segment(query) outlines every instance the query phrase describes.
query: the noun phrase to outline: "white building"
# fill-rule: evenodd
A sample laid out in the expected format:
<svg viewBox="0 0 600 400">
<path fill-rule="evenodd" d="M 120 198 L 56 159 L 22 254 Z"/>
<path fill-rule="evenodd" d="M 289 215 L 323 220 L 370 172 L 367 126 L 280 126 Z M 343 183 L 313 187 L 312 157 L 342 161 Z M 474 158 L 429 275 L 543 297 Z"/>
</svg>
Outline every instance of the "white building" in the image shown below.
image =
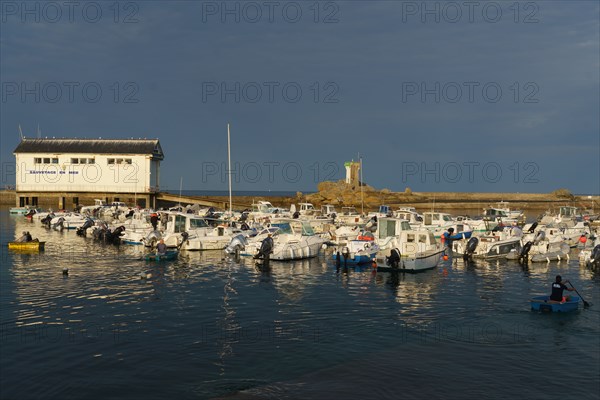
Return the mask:
<svg viewBox="0 0 600 400">
<path fill-rule="evenodd" d="M 24 138 L 13 152 L 16 158 L 16 201 L 18 206 L 48 204 L 55 205 L 57 199 L 59 208 L 71 208 L 78 204 L 92 204 L 95 198 L 103 199 L 108 202 L 123 201 L 132 205 L 135 202 L 142 206 L 154 206 L 155 194 L 159 191 L 160 161 L 165 158 L 158 139 L 34 139 Z"/>
</svg>

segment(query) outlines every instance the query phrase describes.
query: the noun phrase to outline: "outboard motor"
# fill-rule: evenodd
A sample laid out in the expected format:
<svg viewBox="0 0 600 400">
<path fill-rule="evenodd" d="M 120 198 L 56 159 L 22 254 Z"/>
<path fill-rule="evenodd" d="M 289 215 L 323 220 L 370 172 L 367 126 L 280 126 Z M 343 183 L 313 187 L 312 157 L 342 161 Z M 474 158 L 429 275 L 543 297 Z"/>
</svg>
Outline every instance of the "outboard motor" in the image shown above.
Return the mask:
<svg viewBox="0 0 600 400">
<path fill-rule="evenodd" d="M 597 267 L 600 266 L 600 244 L 598 245 L 596 245 L 592 251 L 590 259 L 590 263 L 595 266 Z"/>
<path fill-rule="evenodd" d="M 47 226 L 46 227 L 50 228 L 51 221 L 55 216 L 55 214 L 53 213 L 48 213 L 46 217 L 43 218 L 39 221 L 43 224 Z"/>
<path fill-rule="evenodd" d="M 151 232 L 142 240 L 145 246 L 147 247 L 154 248 L 158 242 L 162 237 L 162 236 L 159 231 L 156 230 Z"/>
<path fill-rule="evenodd" d="M 398 248 L 394 248 L 390 250 L 390 255 L 388 258 L 386 255 L 386 265 L 387 265 L 395 269 L 398 269 L 400 264 L 401 258 L 401 253 L 399 249 Z"/>
<path fill-rule="evenodd" d="M 189 233 L 187 232 L 182 232 L 181 235 L 181 242 L 180 240 L 177 246 L 178 250 L 179 249 L 183 246 L 184 243 L 188 242 L 189 237 Z"/>
<path fill-rule="evenodd" d="M 534 233 L 535 230 L 538 225 L 538 222 L 534 222 L 530 227 L 528 230 L 528 233 Z"/>
<path fill-rule="evenodd" d="M 538 232 L 535 236 L 533 241 L 535 245 L 536 244 L 537 244 L 544 239 L 545 239 L 545 232 L 543 231 L 538 231 Z"/>
<path fill-rule="evenodd" d="M 62 217 L 60 217 L 56 223 L 52 224 L 52 228 L 58 230 L 63 230 L 64 228 L 64 218 Z"/>
<path fill-rule="evenodd" d="M 523 247 L 520 252 L 518 257 L 519 261 L 523 261 L 527 262 L 528 260 L 528 255 L 530 251 L 533 244 L 533 242 L 532 241 L 528 241 Z"/>
<path fill-rule="evenodd" d="M 245 249 L 246 243 L 247 245 L 247 240 L 245 236 L 241 234 L 234 236 L 231 241 L 225 249 L 226 254 L 234 254 L 238 251 Z"/>
<path fill-rule="evenodd" d="M 80 236 L 86 236 L 86 230 L 94 225 L 94 221 L 91 218 L 87 217 L 83 225 L 76 230 L 76 234 Z"/>
<path fill-rule="evenodd" d="M 269 236 L 263 240 L 259 251 L 254 257 L 254 259 L 263 258 L 267 261 L 268 261 L 269 257 L 272 252 L 274 244 L 273 239 Z"/>
<path fill-rule="evenodd" d="M 122 233 L 127 229 L 123 226 L 118 226 L 120 227 L 115 228 L 110 237 L 110 241 L 111 243 L 116 245 L 120 244 L 121 240 L 121 237 Z"/>
<path fill-rule="evenodd" d="M 463 255 L 463 259 L 466 259 L 471 258 L 475 251 L 478 245 L 479 239 L 476 237 L 471 237 L 468 241 L 466 245 L 465 250 Z"/>
<path fill-rule="evenodd" d="M 293 219 L 297 219 L 301 216 L 300 215 L 299 211 L 295 211 L 293 214 Z"/>
<path fill-rule="evenodd" d="M 240 228 L 242 231 L 246 231 L 250 229 L 250 228 L 246 222 L 242 222 L 241 226 L 240 227 Z"/>
</svg>

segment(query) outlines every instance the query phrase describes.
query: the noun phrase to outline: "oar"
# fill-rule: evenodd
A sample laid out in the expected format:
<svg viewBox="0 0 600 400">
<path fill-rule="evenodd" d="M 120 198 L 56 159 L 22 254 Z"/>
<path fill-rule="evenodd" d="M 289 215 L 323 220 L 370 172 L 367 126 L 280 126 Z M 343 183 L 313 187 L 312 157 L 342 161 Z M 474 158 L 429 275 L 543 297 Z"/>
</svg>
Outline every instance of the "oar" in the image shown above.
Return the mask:
<svg viewBox="0 0 600 400">
<path fill-rule="evenodd" d="M 579 293 L 575 287 L 573 286 L 571 282 L 569 282 L 570 285 L 575 291 L 579 296 L 581 299 L 584 305 L 584 307 L 590 307 L 590 304 L 586 301 L 583 298 Z"/>
</svg>

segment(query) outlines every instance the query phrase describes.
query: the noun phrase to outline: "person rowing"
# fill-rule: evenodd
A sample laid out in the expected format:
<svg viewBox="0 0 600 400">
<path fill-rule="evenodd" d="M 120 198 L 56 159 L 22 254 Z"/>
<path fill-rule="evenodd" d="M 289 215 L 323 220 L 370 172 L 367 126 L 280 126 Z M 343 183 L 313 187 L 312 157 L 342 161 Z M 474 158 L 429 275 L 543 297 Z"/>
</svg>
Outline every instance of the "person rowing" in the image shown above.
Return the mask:
<svg viewBox="0 0 600 400">
<path fill-rule="evenodd" d="M 550 296 L 550 300 L 561 302 L 567 301 L 567 297 L 563 297 L 563 292 L 565 289 L 569 291 L 575 290 L 574 288 L 570 288 L 563 284 L 561 275 L 557 275 L 554 282 L 551 287 L 552 291 Z M 563 283 L 570 283 L 568 279 Z"/>
</svg>

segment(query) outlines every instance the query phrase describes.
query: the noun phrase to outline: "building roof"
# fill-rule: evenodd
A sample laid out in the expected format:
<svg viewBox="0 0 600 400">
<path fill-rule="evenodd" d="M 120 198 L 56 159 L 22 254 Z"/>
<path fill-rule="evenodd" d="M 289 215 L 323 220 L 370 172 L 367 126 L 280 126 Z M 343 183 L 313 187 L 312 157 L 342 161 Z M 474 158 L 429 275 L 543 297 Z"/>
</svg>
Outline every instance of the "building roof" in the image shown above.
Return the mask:
<svg viewBox="0 0 600 400">
<path fill-rule="evenodd" d="M 158 139 L 79 139 L 75 138 L 47 139 L 43 139 L 23 138 L 13 153 L 50 153 L 54 154 L 73 153 L 114 154 L 138 154 L 151 155 L 157 159 L 163 159 L 164 155 Z"/>
</svg>

